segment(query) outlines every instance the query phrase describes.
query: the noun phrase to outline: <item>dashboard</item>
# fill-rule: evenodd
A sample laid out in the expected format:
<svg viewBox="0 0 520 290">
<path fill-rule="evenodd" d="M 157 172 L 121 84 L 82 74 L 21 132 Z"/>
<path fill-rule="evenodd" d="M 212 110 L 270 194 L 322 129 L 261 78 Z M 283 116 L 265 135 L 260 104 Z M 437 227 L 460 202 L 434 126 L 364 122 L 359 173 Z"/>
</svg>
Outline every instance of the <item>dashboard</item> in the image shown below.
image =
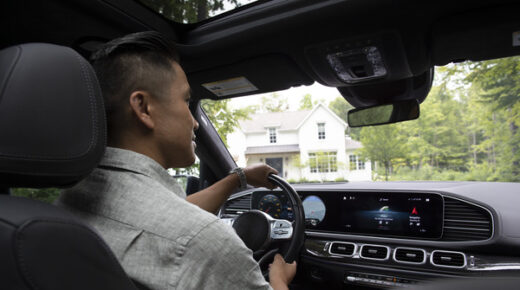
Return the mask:
<svg viewBox="0 0 520 290">
<path fill-rule="evenodd" d="M 517 225 L 520 220 L 520 214 L 517 207 L 520 196 L 520 185 L 512 183 L 458 182 L 383 182 L 379 183 L 350 183 L 294 185 L 303 203 L 306 225 L 305 229 L 306 239 L 301 253 L 302 279 L 310 279 L 305 283 L 314 283 L 316 288 L 328 287 L 341 290 L 349 284 L 372 289 L 404 286 L 434 279 L 456 277 L 480 277 L 490 275 L 518 275 L 520 271 L 520 229 Z M 233 195 L 220 210 L 219 217 L 232 217 L 252 209 L 260 210 L 276 218 L 293 220 L 292 205 L 283 191 L 277 190 L 256 189 Z"/>
</svg>

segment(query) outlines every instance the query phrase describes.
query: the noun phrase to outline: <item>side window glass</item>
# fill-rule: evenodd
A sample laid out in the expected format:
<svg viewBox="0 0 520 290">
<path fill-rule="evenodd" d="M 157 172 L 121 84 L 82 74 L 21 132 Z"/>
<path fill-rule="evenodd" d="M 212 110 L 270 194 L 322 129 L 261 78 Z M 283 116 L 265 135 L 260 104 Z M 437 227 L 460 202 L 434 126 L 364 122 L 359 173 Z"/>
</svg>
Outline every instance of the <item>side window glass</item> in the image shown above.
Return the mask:
<svg viewBox="0 0 520 290">
<path fill-rule="evenodd" d="M 32 188 L 11 188 L 11 195 L 14 196 L 24 197 L 41 201 L 49 203 L 53 203 L 58 197 L 61 189 L 57 188 L 40 188 L 36 189 Z"/>
</svg>

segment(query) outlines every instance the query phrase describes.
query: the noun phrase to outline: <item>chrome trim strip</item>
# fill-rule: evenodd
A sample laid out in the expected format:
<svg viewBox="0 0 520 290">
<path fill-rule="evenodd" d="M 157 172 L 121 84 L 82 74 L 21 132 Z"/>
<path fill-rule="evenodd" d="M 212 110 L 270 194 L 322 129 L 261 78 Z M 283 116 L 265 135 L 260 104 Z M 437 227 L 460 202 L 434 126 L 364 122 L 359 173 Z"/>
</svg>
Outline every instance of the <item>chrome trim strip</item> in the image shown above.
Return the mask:
<svg viewBox="0 0 520 290">
<path fill-rule="evenodd" d="M 370 244 L 362 244 L 359 253 L 360 258 L 371 260 L 385 261 L 389 259 L 391 249 L 390 248 L 390 247 L 382 245 Z M 370 246 L 375 247 L 386 248 L 387 250 L 386 257 L 381 259 L 381 258 L 364 257 L 362 254 L 363 250 L 363 248 L 366 246 Z"/>
<path fill-rule="evenodd" d="M 357 244 L 350 242 L 339 242 L 335 241 L 330 243 L 328 253 L 331 255 L 347 257 L 353 257 L 356 253 L 358 248 Z M 332 253 L 331 250 L 334 243 L 341 244 L 349 244 L 354 246 L 353 250 L 351 255 L 340 254 L 336 253 Z"/>
<path fill-rule="evenodd" d="M 461 230 L 472 231 L 479 232 L 477 231 L 484 232 L 488 232 L 488 230 L 486 229 L 471 228 L 459 227 L 448 226 L 444 226 L 445 229 L 450 229 Z"/>
<path fill-rule="evenodd" d="M 426 263 L 427 257 L 427 252 L 423 249 L 418 248 L 402 247 L 395 247 L 393 253 L 393 260 L 398 263 L 411 264 L 417 265 L 424 264 Z M 396 259 L 396 253 L 398 249 L 407 250 L 412 250 L 419 251 L 423 252 L 423 260 L 420 262 L 401 261 Z"/>
<path fill-rule="evenodd" d="M 451 219 L 445 219 L 443 220 L 453 222 L 470 223 L 475 223 L 484 224 L 488 224 L 491 222 L 485 221 L 473 221 L 467 220 Z M 450 198 L 452 197 L 447 197 Z"/>
<path fill-rule="evenodd" d="M 520 270 L 520 263 L 498 263 L 496 264 L 487 264 L 479 266 L 472 267 L 468 267 L 467 270 L 470 271 L 478 272 L 489 271 L 493 271 L 514 270 Z"/>
<path fill-rule="evenodd" d="M 467 260 L 466 256 L 463 252 L 449 251 L 439 250 L 435 250 L 431 252 L 430 259 L 430 263 L 435 266 L 440 267 L 447 268 L 451 268 L 460 269 L 465 268 L 467 264 Z M 446 253 L 461 254 L 463 257 L 463 264 L 462 266 L 458 266 L 442 265 L 434 263 L 433 259 L 434 255 L 437 252 L 442 253 Z"/>
</svg>

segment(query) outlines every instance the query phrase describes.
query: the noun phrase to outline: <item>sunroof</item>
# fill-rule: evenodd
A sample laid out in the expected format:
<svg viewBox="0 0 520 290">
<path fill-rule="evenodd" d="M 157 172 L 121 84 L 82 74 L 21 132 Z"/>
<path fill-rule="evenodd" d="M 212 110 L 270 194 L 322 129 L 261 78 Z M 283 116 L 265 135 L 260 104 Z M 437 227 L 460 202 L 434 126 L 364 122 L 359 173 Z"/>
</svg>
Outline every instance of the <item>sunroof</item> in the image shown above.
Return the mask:
<svg viewBox="0 0 520 290">
<path fill-rule="evenodd" d="M 254 2 L 265 2 L 265 0 L 137 0 L 153 10 L 164 16 L 165 18 L 181 23 L 196 23 L 216 16 Z"/>
</svg>

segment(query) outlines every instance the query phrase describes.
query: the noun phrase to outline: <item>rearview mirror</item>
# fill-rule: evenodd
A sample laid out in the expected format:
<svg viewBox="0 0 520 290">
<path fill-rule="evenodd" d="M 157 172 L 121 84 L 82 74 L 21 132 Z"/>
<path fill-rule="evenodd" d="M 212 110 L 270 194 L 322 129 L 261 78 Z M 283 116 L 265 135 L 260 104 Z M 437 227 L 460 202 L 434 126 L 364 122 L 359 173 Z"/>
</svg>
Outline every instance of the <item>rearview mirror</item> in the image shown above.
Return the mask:
<svg viewBox="0 0 520 290">
<path fill-rule="evenodd" d="M 357 127 L 377 125 L 387 124 L 399 122 L 416 119 L 419 117 L 419 105 L 418 101 L 414 99 L 415 100 L 410 100 L 387 104 L 355 109 L 348 111 L 348 125 L 351 127 Z"/>
</svg>

